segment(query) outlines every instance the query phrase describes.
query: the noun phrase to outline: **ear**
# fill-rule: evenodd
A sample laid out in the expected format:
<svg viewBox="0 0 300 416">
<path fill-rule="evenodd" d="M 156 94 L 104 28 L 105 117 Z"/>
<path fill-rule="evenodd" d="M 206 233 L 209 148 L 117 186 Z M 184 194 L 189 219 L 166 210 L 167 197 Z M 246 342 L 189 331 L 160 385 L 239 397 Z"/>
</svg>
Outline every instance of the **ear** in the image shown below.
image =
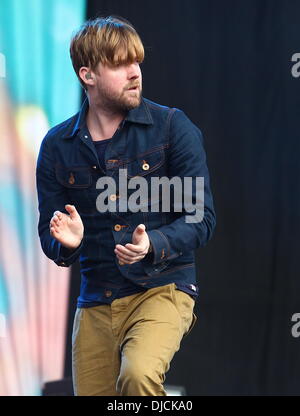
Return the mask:
<svg viewBox="0 0 300 416">
<path fill-rule="evenodd" d="M 93 73 L 89 67 L 81 67 L 79 71 L 79 75 L 82 81 L 88 86 L 93 86 L 94 84 L 94 78 Z"/>
</svg>

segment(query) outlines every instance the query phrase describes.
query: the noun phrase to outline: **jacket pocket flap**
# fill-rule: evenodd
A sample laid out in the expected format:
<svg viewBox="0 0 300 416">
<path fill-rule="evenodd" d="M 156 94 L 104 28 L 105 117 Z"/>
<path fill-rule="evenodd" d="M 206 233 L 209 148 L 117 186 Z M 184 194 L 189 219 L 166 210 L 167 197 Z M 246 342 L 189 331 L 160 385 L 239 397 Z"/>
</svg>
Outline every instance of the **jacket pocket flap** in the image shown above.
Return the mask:
<svg viewBox="0 0 300 416">
<path fill-rule="evenodd" d="M 127 177 L 132 178 L 136 176 L 145 176 L 155 171 L 162 166 L 165 160 L 165 154 L 164 150 L 157 150 L 157 151 L 145 154 L 128 163 L 126 166 L 127 170 Z"/>
<path fill-rule="evenodd" d="M 55 169 L 56 177 L 59 183 L 66 187 L 71 188 L 86 188 L 90 186 L 92 182 L 92 178 L 90 168 L 85 166 L 83 167 L 67 167 L 60 165 L 56 165 Z"/>
</svg>

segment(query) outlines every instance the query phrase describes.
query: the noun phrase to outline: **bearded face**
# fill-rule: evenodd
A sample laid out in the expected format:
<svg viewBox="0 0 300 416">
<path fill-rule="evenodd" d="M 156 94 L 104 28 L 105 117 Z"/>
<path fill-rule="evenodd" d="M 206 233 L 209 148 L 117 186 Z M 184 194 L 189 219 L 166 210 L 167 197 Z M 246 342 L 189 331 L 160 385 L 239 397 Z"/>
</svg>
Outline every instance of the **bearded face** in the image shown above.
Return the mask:
<svg viewBox="0 0 300 416">
<path fill-rule="evenodd" d="M 98 74 L 96 74 L 96 97 L 97 104 L 101 106 L 104 109 L 109 110 L 114 112 L 119 111 L 128 111 L 140 105 L 142 93 L 142 77 L 140 67 L 138 63 L 134 62 L 135 63 L 120 65 L 116 67 L 110 67 L 99 64 L 98 70 Z"/>
</svg>

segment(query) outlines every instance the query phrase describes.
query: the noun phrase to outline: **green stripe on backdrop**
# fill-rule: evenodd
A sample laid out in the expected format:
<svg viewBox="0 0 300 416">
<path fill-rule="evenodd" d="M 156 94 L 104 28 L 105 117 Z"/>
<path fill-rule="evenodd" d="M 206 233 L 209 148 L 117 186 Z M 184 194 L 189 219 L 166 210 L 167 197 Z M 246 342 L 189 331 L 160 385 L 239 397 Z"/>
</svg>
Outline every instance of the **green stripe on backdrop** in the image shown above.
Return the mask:
<svg viewBox="0 0 300 416">
<path fill-rule="evenodd" d="M 11 98 L 15 105 L 33 104 L 43 108 L 46 113 L 50 126 L 57 124 L 77 111 L 80 100 L 80 88 L 69 57 L 69 45 L 71 34 L 82 22 L 85 16 L 85 0 L 0 0 L 0 51 L 6 57 L 6 81 Z"/>
</svg>

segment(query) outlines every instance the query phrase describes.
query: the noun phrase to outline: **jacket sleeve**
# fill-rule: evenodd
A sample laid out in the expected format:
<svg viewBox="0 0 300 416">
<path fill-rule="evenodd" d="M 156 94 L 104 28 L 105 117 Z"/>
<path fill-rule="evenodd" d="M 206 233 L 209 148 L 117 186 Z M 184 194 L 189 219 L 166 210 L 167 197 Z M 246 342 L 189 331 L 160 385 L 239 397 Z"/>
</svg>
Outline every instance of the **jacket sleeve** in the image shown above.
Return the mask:
<svg viewBox="0 0 300 416">
<path fill-rule="evenodd" d="M 186 189 L 183 185 L 183 190 L 182 195 L 186 194 L 194 206 L 199 207 L 198 210 L 191 211 L 192 205 L 182 203 L 182 213 L 176 213 L 177 218 L 173 221 L 156 229 L 147 231 L 149 237 L 152 244 L 153 253 L 145 257 L 142 261 L 144 265 L 150 270 L 152 265 L 165 264 L 166 261 L 171 260 L 179 256 L 184 252 L 194 250 L 201 246 L 204 246 L 210 239 L 216 224 L 216 217 L 213 204 L 213 199 L 210 187 L 209 173 L 207 166 L 202 133 L 188 118 L 181 110 L 176 109 L 172 117 L 170 127 L 170 144 L 168 164 L 168 177 L 171 178 L 178 175 L 184 185 L 184 178 L 188 177 L 192 178 L 192 186 Z M 198 180 L 198 186 L 196 178 L 204 178 Z M 192 192 L 187 192 L 189 188 Z"/>
<path fill-rule="evenodd" d="M 67 213 L 64 206 L 68 203 L 66 192 L 64 188 L 56 179 L 54 161 L 51 149 L 51 138 L 48 133 L 43 140 L 40 149 L 37 162 L 36 171 L 36 181 L 38 197 L 39 216 L 38 231 L 42 249 L 46 256 L 54 261 L 58 266 L 68 267 L 77 259 L 81 251 L 83 242 L 80 245 L 77 249 L 72 251 L 63 246 L 56 240 L 50 234 L 49 224 L 54 212 L 57 210 Z"/>
</svg>

